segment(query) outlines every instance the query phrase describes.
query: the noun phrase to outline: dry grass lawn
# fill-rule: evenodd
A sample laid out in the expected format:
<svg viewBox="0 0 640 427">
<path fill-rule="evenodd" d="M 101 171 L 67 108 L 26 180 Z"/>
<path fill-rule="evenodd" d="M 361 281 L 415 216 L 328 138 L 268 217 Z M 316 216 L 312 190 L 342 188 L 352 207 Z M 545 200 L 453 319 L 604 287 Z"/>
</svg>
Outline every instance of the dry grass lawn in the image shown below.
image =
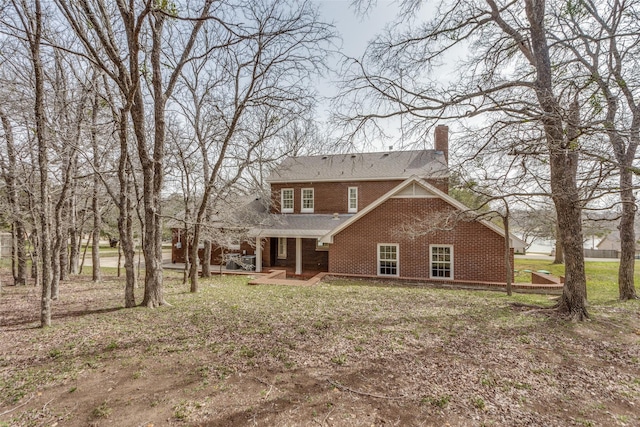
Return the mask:
<svg viewBox="0 0 640 427">
<path fill-rule="evenodd" d="M 39 290 L 32 287 L 4 287 L 0 300 L 0 426 L 388 426 L 629 426 L 640 425 L 640 302 L 618 303 L 604 292 L 591 306 L 592 321 L 579 324 L 565 322 L 536 311 L 512 306 L 512 302 L 551 305 L 549 296 L 507 296 L 500 293 L 447 290 L 393 284 L 331 280 L 314 287 L 246 286 L 246 277 L 217 277 L 202 281 L 202 293 L 193 295 L 168 272 L 165 291 L 172 307 L 123 309 L 123 282 L 112 277 L 97 285 L 84 276 L 62 284 L 61 299 L 54 303 L 53 328 L 38 329 Z"/>
</svg>

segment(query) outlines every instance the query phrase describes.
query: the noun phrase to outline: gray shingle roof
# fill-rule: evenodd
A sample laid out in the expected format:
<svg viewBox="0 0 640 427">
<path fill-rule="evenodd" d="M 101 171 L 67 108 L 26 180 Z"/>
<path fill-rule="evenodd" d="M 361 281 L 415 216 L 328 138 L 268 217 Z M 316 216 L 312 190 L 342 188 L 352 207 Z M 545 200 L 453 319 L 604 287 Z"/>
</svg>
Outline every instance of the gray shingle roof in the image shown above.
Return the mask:
<svg viewBox="0 0 640 427">
<path fill-rule="evenodd" d="M 272 172 L 267 180 L 269 182 L 297 182 L 343 180 L 394 179 L 406 179 L 413 175 L 423 178 L 443 178 L 448 176 L 447 165 L 442 151 L 430 150 L 415 150 L 413 151 L 396 151 L 372 153 L 341 154 L 333 155 L 291 157 L 286 159 Z"/>
</svg>

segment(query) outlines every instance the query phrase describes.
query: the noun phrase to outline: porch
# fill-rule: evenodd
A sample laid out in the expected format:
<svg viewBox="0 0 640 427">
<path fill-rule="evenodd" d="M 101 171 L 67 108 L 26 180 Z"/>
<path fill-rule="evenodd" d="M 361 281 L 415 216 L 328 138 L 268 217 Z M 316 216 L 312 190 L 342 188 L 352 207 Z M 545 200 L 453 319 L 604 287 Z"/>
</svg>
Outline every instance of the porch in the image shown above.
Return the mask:
<svg viewBox="0 0 640 427">
<path fill-rule="evenodd" d="M 284 269 L 288 271 L 293 271 L 294 276 L 309 277 L 318 272 L 327 272 L 329 252 L 327 245 L 319 244 L 319 239 L 354 215 L 322 214 L 272 214 L 257 227 L 251 230 L 250 234 L 255 238 L 256 266 L 257 271 L 264 269 Z"/>
<path fill-rule="evenodd" d="M 319 273 L 328 271 L 328 248 L 318 247 L 317 238 L 287 237 L 271 236 L 265 238 L 257 236 L 255 245 L 256 259 L 256 272 L 275 269 L 286 272 L 286 277 L 301 279 L 307 279 L 313 277 Z"/>
</svg>

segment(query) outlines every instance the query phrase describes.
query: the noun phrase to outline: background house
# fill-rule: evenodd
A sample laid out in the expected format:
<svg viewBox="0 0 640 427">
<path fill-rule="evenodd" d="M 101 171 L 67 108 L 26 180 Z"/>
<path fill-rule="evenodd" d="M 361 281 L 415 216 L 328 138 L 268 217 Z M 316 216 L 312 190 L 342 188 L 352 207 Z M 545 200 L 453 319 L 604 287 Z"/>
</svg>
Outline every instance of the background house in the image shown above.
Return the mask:
<svg viewBox="0 0 640 427">
<path fill-rule="evenodd" d="M 590 257 L 613 258 L 619 258 L 621 249 L 620 234 L 618 230 L 613 230 L 606 235 L 596 246 L 596 250 L 585 250 L 585 255 Z M 636 241 L 635 251 L 635 258 L 640 258 L 640 245 Z"/>
</svg>

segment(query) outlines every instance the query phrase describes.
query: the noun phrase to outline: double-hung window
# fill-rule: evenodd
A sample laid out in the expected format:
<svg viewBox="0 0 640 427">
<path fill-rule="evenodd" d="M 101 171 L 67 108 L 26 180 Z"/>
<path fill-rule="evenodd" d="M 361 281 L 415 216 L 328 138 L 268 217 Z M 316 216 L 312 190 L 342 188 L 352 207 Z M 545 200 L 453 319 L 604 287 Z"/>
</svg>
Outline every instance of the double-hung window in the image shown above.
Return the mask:
<svg viewBox="0 0 640 427">
<path fill-rule="evenodd" d="M 348 187 L 348 213 L 356 213 L 358 210 L 358 187 Z"/>
<path fill-rule="evenodd" d="M 430 278 L 446 278 L 453 279 L 453 246 L 449 245 L 430 245 L 429 252 L 430 250 Z"/>
<path fill-rule="evenodd" d="M 398 261 L 398 252 L 399 252 L 397 244 L 378 244 L 378 275 L 383 276 L 399 276 Z"/>
<path fill-rule="evenodd" d="M 280 259 L 286 259 L 287 257 L 287 238 L 278 238 L 277 254 L 277 258 Z"/>
<path fill-rule="evenodd" d="M 306 213 L 314 213 L 314 188 L 303 188 L 301 191 L 301 197 L 302 203 L 301 212 Z"/>
<path fill-rule="evenodd" d="M 294 209 L 294 190 L 291 188 L 286 188 L 281 190 L 281 213 L 293 213 Z"/>
</svg>

